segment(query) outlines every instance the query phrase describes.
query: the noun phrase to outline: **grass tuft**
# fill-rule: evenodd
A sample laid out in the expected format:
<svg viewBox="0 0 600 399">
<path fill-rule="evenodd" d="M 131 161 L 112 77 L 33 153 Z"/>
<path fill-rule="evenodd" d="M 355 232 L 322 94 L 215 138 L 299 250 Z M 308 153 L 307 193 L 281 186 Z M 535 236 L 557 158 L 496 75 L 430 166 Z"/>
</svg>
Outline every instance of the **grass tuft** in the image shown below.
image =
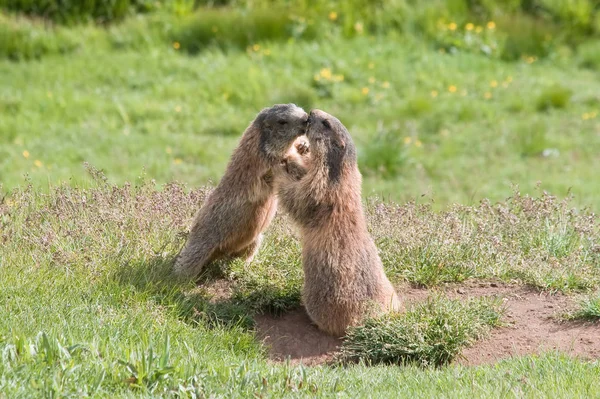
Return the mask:
<svg viewBox="0 0 600 399">
<path fill-rule="evenodd" d="M 409 155 L 405 147 L 404 140 L 399 130 L 380 127 L 375 135 L 364 145 L 360 154 L 360 162 L 361 166 L 366 172 L 388 178 L 396 176 L 401 173 L 410 160 Z"/>
<path fill-rule="evenodd" d="M 569 103 L 570 99 L 572 95 L 572 90 L 566 87 L 559 85 L 555 85 L 545 89 L 538 97 L 536 103 L 536 107 L 538 111 L 546 111 L 553 108 L 559 109 L 566 108 Z"/>
<path fill-rule="evenodd" d="M 6 58 L 16 61 L 37 59 L 50 54 L 65 54 L 74 51 L 78 44 L 64 28 L 54 28 L 46 26 L 42 21 L 31 20 L 24 18 L 12 18 L 0 12 L 0 58 Z"/>
<path fill-rule="evenodd" d="M 486 334 L 491 328 L 499 325 L 503 311 L 501 299 L 488 298 L 472 299 L 468 301 L 450 300 L 439 296 L 413 305 L 405 312 L 368 320 L 364 325 L 349 329 L 340 351 L 339 360 L 343 362 L 363 362 L 369 364 L 393 364 L 404 365 L 408 363 L 414 363 L 424 367 L 433 366 L 441 366 L 449 363 L 459 354 L 461 350 Z"/>
<path fill-rule="evenodd" d="M 566 315 L 566 318 L 570 320 L 584 320 L 595 321 L 600 320 L 600 293 L 595 294 L 591 295 L 581 301 L 579 305 L 579 309 L 571 313 Z"/>
<path fill-rule="evenodd" d="M 256 9 L 245 12 L 235 9 L 221 8 L 223 9 L 204 9 L 187 18 L 173 33 L 172 40 L 180 45 L 182 49 L 191 54 L 196 54 L 212 44 L 222 47 L 231 46 L 240 49 L 245 49 L 250 46 L 249 51 L 258 51 L 258 43 L 265 41 L 281 41 L 294 37 L 312 37 L 315 33 L 308 30 L 300 31 L 294 29 L 294 21 L 290 19 L 287 13 L 279 10 L 265 9 Z"/>
<path fill-rule="evenodd" d="M 586 42 L 577 48 L 578 60 L 580 67 L 586 68 L 597 71 L 600 71 L 600 40 L 596 40 L 594 41 Z"/>
</svg>

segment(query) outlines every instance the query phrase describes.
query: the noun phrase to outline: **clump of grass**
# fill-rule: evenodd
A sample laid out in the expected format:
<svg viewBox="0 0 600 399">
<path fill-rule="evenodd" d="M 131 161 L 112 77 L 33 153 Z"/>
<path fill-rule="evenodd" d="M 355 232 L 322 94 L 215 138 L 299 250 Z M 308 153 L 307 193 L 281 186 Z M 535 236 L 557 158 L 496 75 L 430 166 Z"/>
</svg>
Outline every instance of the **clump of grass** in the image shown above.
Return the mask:
<svg viewBox="0 0 600 399">
<path fill-rule="evenodd" d="M 546 111 L 553 108 L 559 109 L 566 108 L 569 103 L 570 99 L 572 95 L 572 90 L 566 87 L 557 84 L 552 86 L 545 89 L 538 97 L 536 103 L 536 107 L 538 111 Z"/>
<path fill-rule="evenodd" d="M 30 20 L 23 18 L 12 18 L 7 16 L 0 12 L 0 57 L 15 60 L 21 60 L 38 59 L 46 55 L 51 54 L 67 53 L 73 50 L 77 47 L 77 42 L 70 37 L 62 28 L 52 28 L 39 21 Z"/>
<path fill-rule="evenodd" d="M 287 13 L 270 9 L 255 9 L 245 12 L 234 9 L 222 8 L 224 9 L 203 9 L 181 22 L 181 26 L 175 29 L 172 35 L 172 40 L 180 45 L 182 49 L 191 54 L 195 54 L 212 44 L 222 47 L 232 47 L 243 49 L 263 41 L 281 41 L 293 37 L 311 37 L 315 34 L 310 29 L 299 32 L 294 29 L 294 22 Z"/>
<path fill-rule="evenodd" d="M 415 96 L 407 101 L 403 110 L 403 112 L 407 117 L 416 118 L 423 115 L 428 113 L 432 110 L 433 106 L 431 99 L 427 97 L 423 96 Z"/>
<path fill-rule="evenodd" d="M 600 320 L 600 293 L 598 293 L 589 296 L 581 301 L 579 305 L 579 309 L 567 315 L 567 319 L 576 320 L 586 320 L 595 321 Z"/>
<path fill-rule="evenodd" d="M 600 40 L 596 40 L 594 41 L 586 42 L 579 46 L 577 50 L 578 58 L 578 62 L 581 67 L 588 68 L 594 70 L 600 70 Z"/>
<path fill-rule="evenodd" d="M 500 51 L 500 58 L 504 60 L 511 61 L 519 60 L 523 57 L 535 57 L 542 58 L 547 56 L 551 51 L 553 47 L 553 40 L 557 35 L 559 31 L 551 21 L 543 20 L 536 17 L 524 14 L 512 14 L 498 19 L 498 23 L 499 29 L 504 33 L 505 38 Z"/>
<path fill-rule="evenodd" d="M 387 129 L 380 126 L 377 133 L 367 142 L 362 146 L 362 151 L 360 154 L 360 161 L 361 169 L 363 169 L 368 173 L 376 174 L 387 178 L 397 176 L 403 169 L 409 161 L 409 156 L 405 147 L 401 133 L 396 129 Z"/>
<path fill-rule="evenodd" d="M 415 363 L 421 366 L 441 366 L 449 363 L 459 354 L 461 350 L 487 334 L 491 328 L 499 325 L 503 312 L 501 300 L 496 298 L 481 298 L 464 301 L 435 297 L 412 306 L 404 313 L 393 314 L 367 320 L 364 325 L 349 329 L 339 354 L 339 360 L 343 362 L 356 362 L 360 361 L 370 364 L 400 364 Z"/>
</svg>

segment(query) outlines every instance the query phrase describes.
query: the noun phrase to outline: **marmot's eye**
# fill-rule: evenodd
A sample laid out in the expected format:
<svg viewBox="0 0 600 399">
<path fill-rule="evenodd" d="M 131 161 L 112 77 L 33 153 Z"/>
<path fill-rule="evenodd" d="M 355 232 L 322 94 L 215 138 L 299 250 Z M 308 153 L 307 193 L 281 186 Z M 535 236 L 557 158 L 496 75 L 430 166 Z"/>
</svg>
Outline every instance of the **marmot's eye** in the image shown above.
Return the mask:
<svg viewBox="0 0 600 399">
<path fill-rule="evenodd" d="M 285 120 L 280 120 L 277 122 L 281 125 L 286 125 L 287 123 L 287 121 Z"/>
<path fill-rule="evenodd" d="M 331 126 L 328 120 L 322 120 L 322 123 L 325 128 L 330 129 L 331 129 Z"/>
</svg>

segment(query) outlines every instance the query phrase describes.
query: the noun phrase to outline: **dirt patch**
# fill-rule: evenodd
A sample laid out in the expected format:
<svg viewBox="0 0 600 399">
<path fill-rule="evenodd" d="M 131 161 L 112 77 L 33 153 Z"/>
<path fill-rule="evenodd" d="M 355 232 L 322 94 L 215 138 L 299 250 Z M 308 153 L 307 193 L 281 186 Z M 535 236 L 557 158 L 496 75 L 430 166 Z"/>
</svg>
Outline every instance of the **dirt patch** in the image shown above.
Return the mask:
<svg viewBox="0 0 600 399">
<path fill-rule="evenodd" d="M 574 307 L 573 298 L 560 294 L 551 295 L 541 293 L 528 287 L 505 285 L 494 283 L 476 283 L 471 285 L 462 285 L 448 286 L 442 289 L 431 290 L 401 287 L 397 289 L 405 301 L 420 301 L 437 292 L 443 292 L 451 298 L 464 298 L 495 295 L 504 298 L 507 310 L 504 318 L 505 326 L 494 330 L 489 337 L 464 350 L 457 363 L 471 365 L 490 363 L 506 358 L 549 351 L 558 351 L 572 355 L 590 359 L 600 358 L 600 323 L 560 321 L 559 316 Z M 342 341 L 324 334 L 314 326 L 302 308 L 277 317 L 262 315 L 256 317 L 258 336 L 270 349 L 269 356 L 272 361 L 283 361 L 289 358 L 292 363 L 301 363 L 311 365 L 326 363 L 331 360 Z"/>
<path fill-rule="evenodd" d="M 521 288 L 503 295 L 506 302 L 507 310 L 504 320 L 507 325 L 494 330 L 489 337 L 464 350 L 460 363 L 472 365 L 495 362 L 508 357 L 525 355 L 550 351 L 556 351 L 588 359 L 600 358 L 600 323 L 573 321 L 561 321 L 559 316 L 574 306 L 572 299 L 560 294 L 554 295 L 542 294 L 526 288 Z"/>
<path fill-rule="evenodd" d="M 279 317 L 260 315 L 255 317 L 259 337 L 269 348 L 269 359 L 277 361 L 285 361 L 288 357 L 292 363 L 302 363 L 306 365 L 315 365 L 329 362 L 341 344 L 342 340 L 328 335 L 319 330 L 311 321 L 303 308 L 286 313 Z"/>
</svg>

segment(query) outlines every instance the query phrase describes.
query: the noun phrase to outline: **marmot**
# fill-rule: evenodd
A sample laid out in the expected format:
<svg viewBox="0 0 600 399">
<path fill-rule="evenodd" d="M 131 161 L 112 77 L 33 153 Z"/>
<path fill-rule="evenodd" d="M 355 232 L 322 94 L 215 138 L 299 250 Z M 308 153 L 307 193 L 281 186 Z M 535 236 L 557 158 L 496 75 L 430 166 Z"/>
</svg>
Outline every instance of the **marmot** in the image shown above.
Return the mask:
<svg viewBox="0 0 600 399">
<path fill-rule="evenodd" d="M 306 132 L 308 114 L 301 108 L 293 104 L 279 104 L 261 111 L 243 134 L 240 142 L 232 155 L 223 178 L 207 199 L 195 217 L 186 245 L 178 255 L 174 268 L 175 273 L 181 277 L 197 277 L 206 265 L 215 260 L 225 257 L 243 257 L 249 262 L 257 251 L 262 240 L 262 233 L 272 220 L 277 207 L 277 199 L 275 194 L 272 168 L 281 162 L 281 158 L 297 138 Z"/>
<path fill-rule="evenodd" d="M 400 310 L 400 302 L 392 285 L 386 276 L 376 247 L 368 232 L 361 199 L 361 175 L 357 167 L 356 150 L 348 131 L 338 119 L 320 110 L 313 110 L 310 114 L 307 135 L 309 146 L 309 155 L 287 153 L 276 173 L 276 181 L 280 203 L 300 229 L 302 245 L 302 255 L 305 278 L 303 293 L 303 300 L 307 313 L 319 328 L 332 335 L 343 336 L 348 326 L 360 324 L 364 317 L 376 313 Z"/>
</svg>

